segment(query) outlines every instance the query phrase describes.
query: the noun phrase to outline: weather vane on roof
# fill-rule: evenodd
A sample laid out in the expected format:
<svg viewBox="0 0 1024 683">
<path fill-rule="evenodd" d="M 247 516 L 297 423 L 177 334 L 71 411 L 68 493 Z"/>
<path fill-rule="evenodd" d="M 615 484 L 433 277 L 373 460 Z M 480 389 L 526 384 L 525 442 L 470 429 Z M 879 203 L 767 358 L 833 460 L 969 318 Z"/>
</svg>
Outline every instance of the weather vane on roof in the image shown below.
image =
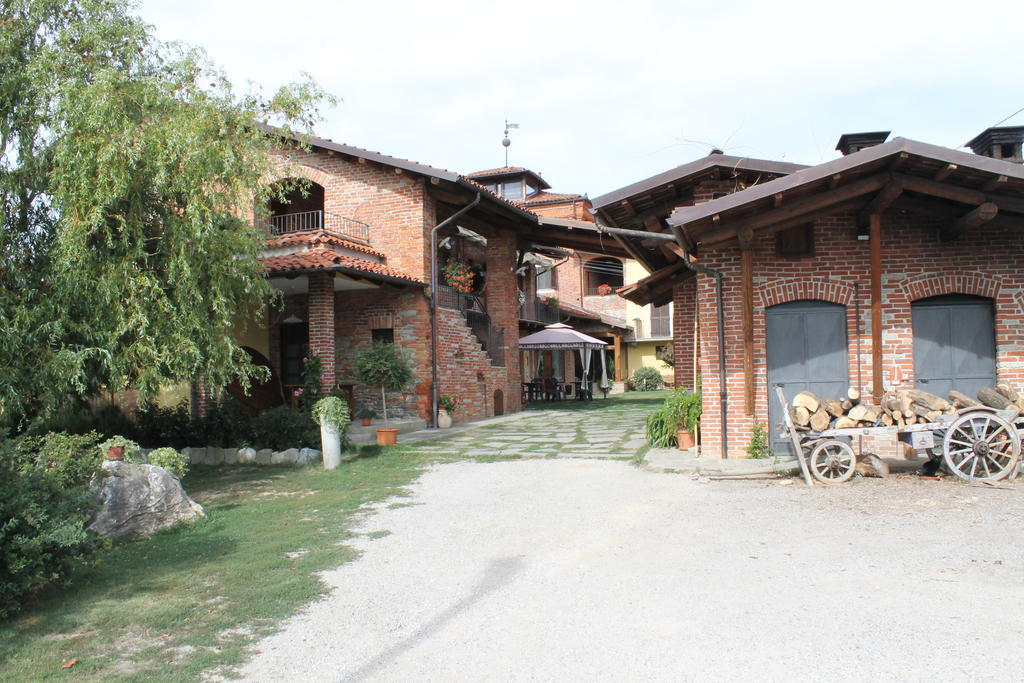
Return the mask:
<svg viewBox="0 0 1024 683">
<path fill-rule="evenodd" d="M 515 123 L 510 123 L 505 119 L 505 125 L 504 136 L 502 140 L 502 144 L 505 149 L 505 166 L 508 167 L 508 149 L 511 144 L 511 141 L 509 137 L 509 132 L 510 130 L 519 128 L 519 124 Z"/>
</svg>

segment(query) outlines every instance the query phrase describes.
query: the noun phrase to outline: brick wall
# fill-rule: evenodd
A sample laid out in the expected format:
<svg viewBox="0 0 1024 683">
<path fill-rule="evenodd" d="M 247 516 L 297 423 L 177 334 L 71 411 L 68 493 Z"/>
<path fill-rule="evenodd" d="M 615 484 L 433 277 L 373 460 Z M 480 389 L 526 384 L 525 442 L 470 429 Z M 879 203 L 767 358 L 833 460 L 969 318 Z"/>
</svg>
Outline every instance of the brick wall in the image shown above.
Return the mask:
<svg viewBox="0 0 1024 683">
<path fill-rule="evenodd" d="M 284 313 L 279 311 L 270 316 L 268 330 L 271 362 L 280 370 L 279 321 L 293 313 L 310 324 L 310 346 L 330 355 L 324 359 L 325 385 L 332 378 L 341 383 L 354 383 L 354 357 L 373 340 L 369 320 L 392 315 L 395 342 L 411 357 L 415 380 L 406 391 L 388 395 L 389 415 L 416 415 L 430 420 L 431 403 L 431 333 L 429 305 L 423 289 L 384 286 L 370 290 L 347 290 L 333 293 L 334 317 L 329 315 L 332 287 L 327 276 L 315 275 L 311 277 L 309 295 L 287 296 Z M 307 177 L 325 188 L 325 211 L 370 224 L 370 245 L 386 254 L 387 265 L 429 283 L 430 254 L 428 246 L 430 230 L 439 218 L 436 201 L 427 194 L 422 177 L 369 162 L 364 163 L 320 150 L 303 153 L 289 150 L 290 159 L 280 156 L 279 176 Z M 519 311 L 515 272 L 515 236 L 510 232 L 481 230 L 489 240 L 488 248 L 480 256 L 487 263 L 486 303 L 494 324 L 505 333 L 505 366 L 494 368 L 460 313 L 438 316 L 438 376 L 443 380 L 439 391 L 463 395 L 468 399 L 459 418 L 475 418 L 494 413 L 495 390 L 502 392 L 504 412 L 520 410 L 520 372 L 517 342 Z M 380 389 L 354 385 L 356 407 L 372 406 L 380 413 Z"/>
<path fill-rule="evenodd" d="M 783 259 L 776 256 L 773 235 L 759 235 L 754 244 L 754 339 L 755 415 L 745 415 L 740 274 L 740 254 L 737 247 L 706 249 L 701 254 L 702 263 L 724 273 L 729 439 L 729 456 L 743 456 L 755 418 L 767 424 L 769 398 L 765 338 L 765 307 L 802 299 L 822 299 L 847 306 L 848 370 L 851 385 L 859 387 L 869 402 L 872 386 L 872 342 L 870 312 L 869 242 L 856 240 L 855 214 L 842 214 L 815 222 L 815 258 Z M 911 302 L 931 296 L 960 292 L 994 298 L 996 319 L 997 369 L 999 379 L 1024 385 L 1024 274 L 1018 265 L 1024 257 L 1024 243 L 1013 230 L 985 227 L 953 243 L 940 243 L 936 224 L 896 212 L 887 212 L 882 218 L 883 350 L 883 374 L 886 389 L 914 386 Z M 716 455 L 720 446 L 717 330 L 714 279 L 698 274 L 697 293 L 700 321 L 700 366 L 705 397 L 702 424 L 704 453 Z M 685 328 L 677 323 L 677 344 Z"/>
<path fill-rule="evenodd" d="M 673 334 L 674 378 L 676 387 L 693 388 L 695 384 L 694 371 L 694 356 L 696 349 L 694 330 L 694 322 L 697 312 L 697 293 L 696 280 L 692 278 L 673 288 L 673 320 L 672 324 Z"/>
</svg>

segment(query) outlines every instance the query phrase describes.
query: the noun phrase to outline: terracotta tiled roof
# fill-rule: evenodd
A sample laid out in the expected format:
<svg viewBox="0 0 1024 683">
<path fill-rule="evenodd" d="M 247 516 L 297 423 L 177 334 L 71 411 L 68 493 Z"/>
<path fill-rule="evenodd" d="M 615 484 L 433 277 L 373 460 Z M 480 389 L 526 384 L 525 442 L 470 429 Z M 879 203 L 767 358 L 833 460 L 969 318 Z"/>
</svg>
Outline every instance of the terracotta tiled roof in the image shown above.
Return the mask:
<svg viewBox="0 0 1024 683">
<path fill-rule="evenodd" d="M 289 233 L 270 237 L 266 241 L 266 247 L 270 249 L 298 245 L 333 245 L 360 252 L 381 258 L 386 257 L 383 253 L 360 242 L 339 234 L 321 230 Z"/>
<path fill-rule="evenodd" d="M 521 167 L 505 167 L 478 171 L 467 174 L 467 177 L 471 178 L 479 176 L 485 176 L 500 175 L 524 172 L 528 169 Z"/>
<path fill-rule="evenodd" d="M 522 203 L 528 206 L 532 204 L 537 204 L 549 202 L 569 201 L 574 200 L 580 200 L 584 199 L 583 195 L 575 193 L 565 193 L 543 192 L 543 191 L 526 198 Z"/>
<path fill-rule="evenodd" d="M 559 308 L 565 311 L 569 314 L 575 317 L 597 320 L 601 320 L 601 316 L 599 313 L 585 309 L 569 304 L 563 303 L 559 303 Z"/>
<path fill-rule="evenodd" d="M 385 277 L 385 278 L 402 280 L 412 283 L 423 284 L 421 281 L 383 264 L 338 253 L 327 248 L 314 248 L 304 252 L 280 256 L 263 257 L 261 261 L 269 273 L 276 274 L 295 272 L 326 270 L 335 270 L 350 271 Z"/>
</svg>

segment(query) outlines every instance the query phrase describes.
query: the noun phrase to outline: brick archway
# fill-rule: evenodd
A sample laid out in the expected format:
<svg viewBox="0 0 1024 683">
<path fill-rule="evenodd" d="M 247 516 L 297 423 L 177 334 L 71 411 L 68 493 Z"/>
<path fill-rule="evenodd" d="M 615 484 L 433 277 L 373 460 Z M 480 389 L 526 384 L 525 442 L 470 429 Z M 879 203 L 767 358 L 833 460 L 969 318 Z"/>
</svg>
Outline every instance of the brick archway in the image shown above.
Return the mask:
<svg viewBox="0 0 1024 683">
<path fill-rule="evenodd" d="M 855 291 L 853 287 L 833 280 L 818 278 L 783 278 L 781 279 L 769 280 L 767 284 L 759 289 L 761 305 L 766 308 L 780 304 L 800 300 L 821 300 L 846 306 L 853 302 Z"/>
<path fill-rule="evenodd" d="M 308 164 L 300 164 L 292 162 L 280 162 L 276 167 L 264 180 L 268 183 L 272 183 L 290 177 L 299 177 L 307 179 L 325 188 L 329 186 L 333 179 L 331 175 L 325 171 L 314 165 Z"/>
<path fill-rule="evenodd" d="M 948 294 L 966 294 L 985 297 L 995 300 L 998 296 L 1001 286 L 998 280 L 981 272 L 969 272 L 946 274 L 925 274 L 908 277 L 899 283 L 899 287 L 905 294 L 910 303 L 921 299 Z"/>
</svg>

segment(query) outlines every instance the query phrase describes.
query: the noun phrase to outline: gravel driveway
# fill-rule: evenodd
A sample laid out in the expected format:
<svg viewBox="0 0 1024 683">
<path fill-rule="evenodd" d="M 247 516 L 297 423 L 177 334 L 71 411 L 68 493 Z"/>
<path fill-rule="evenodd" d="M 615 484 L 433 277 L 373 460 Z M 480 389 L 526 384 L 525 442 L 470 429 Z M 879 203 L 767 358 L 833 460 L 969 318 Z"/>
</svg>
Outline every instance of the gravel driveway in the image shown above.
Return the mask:
<svg viewBox="0 0 1024 683">
<path fill-rule="evenodd" d="M 595 680 L 798 679 L 1021 680 L 1024 670 L 1024 485 L 996 489 L 905 478 L 861 481 L 845 487 L 809 489 L 777 482 L 696 482 L 688 476 L 645 472 L 621 461 L 544 459 L 439 465 L 426 473 L 412 489 L 412 497 L 368 515 L 362 532 L 390 532 L 361 540 L 364 556 L 325 575 L 333 593 L 284 625 L 283 631 L 255 645 L 260 652 L 241 673 L 250 680 Z"/>
</svg>

